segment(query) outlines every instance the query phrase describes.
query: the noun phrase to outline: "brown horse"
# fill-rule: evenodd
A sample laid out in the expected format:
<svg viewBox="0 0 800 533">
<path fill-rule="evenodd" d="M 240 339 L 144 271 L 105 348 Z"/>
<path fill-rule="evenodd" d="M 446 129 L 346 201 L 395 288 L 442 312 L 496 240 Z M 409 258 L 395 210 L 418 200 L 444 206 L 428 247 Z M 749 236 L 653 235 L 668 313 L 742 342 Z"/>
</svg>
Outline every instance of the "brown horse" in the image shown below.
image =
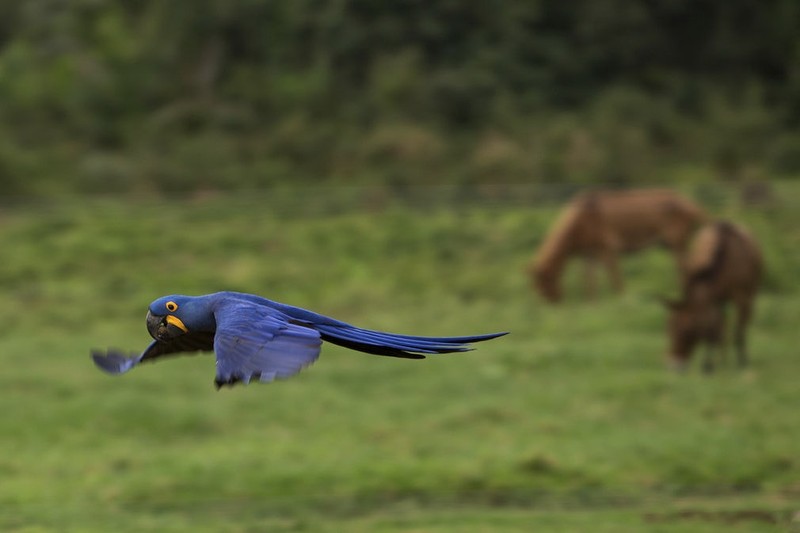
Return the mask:
<svg viewBox="0 0 800 533">
<path fill-rule="evenodd" d="M 733 302 L 737 312 L 734 335 L 739 365 L 744 367 L 748 362 L 745 331 L 751 318 L 755 299 L 762 272 L 762 255 L 755 240 L 741 227 L 724 221 L 705 226 L 698 232 L 689 249 L 684 264 L 682 295 L 680 301 L 665 301 L 670 313 L 668 328 L 671 361 L 678 370 L 685 369 L 697 343 L 708 344 L 704 367 L 705 372 L 713 371 L 713 352 L 724 352 L 725 340 L 725 308 L 729 302 Z"/>
<path fill-rule="evenodd" d="M 621 291 L 623 285 L 618 264 L 618 256 L 660 243 L 671 250 L 678 260 L 692 234 L 707 216 L 696 204 L 673 191 L 660 189 L 598 192 L 577 195 L 562 211 L 527 269 L 533 284 L 548 301 L 557 302 L 561 299 L 560 278 L 569 259 L 577 255 L 586 259 L 585 282 L 587 291 L 591 297 L 595 290 L 594 262 L 600 262 L 606 267 L 615 290 Z"/>
</svg>

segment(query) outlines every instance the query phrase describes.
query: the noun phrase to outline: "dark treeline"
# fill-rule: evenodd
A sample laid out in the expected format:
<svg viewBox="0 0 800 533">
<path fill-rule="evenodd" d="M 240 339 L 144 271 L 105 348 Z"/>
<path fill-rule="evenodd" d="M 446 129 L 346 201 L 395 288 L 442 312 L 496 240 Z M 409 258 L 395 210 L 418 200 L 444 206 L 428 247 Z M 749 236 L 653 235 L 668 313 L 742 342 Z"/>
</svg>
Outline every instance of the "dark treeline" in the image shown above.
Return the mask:
<svg viewBox="0 0 800 533">
<path fill-rule="evenodd" d="M 143 192 L 260 187 L 299 181 L 337 183 L 377 180 L 388 184 L 509 182 L 644 183 L 677 177 L 717 176 L 726 179 L 754 179 L 800 172 L 800 2 L 793 0 L 586 0 L 442 1 L 308 0 L 28 0 L 0 3 L 0 179 L 7 194 L 50 194 L 64 191 Z"/>
</svg>

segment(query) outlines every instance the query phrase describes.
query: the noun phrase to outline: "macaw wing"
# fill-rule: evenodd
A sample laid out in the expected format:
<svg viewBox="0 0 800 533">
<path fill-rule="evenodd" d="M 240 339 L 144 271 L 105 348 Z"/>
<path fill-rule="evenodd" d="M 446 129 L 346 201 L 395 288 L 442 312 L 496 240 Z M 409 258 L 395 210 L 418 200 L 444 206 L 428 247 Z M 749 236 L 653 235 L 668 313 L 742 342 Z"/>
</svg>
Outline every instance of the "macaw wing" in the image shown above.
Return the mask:
<svg viewBox="0 0 800 533">
<path fill-rule="evenodd" d="M 215 313 L 217 328 L 214 345 L 217 361 L 216 386 L 232 385 L 238 382 L 249 383 L 253 378 L 267 383 L 277 378 L 286 378 L 295 374 L 315 361 L 319 355 L 322 341 L 318 332 L 310 328 L 293 323 L 281 312 L 248 302 L 236 301 L 219 308 Z"/>
<path fill-rule="evenodd" d="M 119 350 L 111 349 L 105 352 L 92 351 L 92 357 L 96 365 L 101 369 L 111 374 L 121 374 L 130 370 L 141 362 L 149 360 L 156 360 L 166 355 L 173 355 L 201 351 L 212 351 L 214 346 L 214 332 L 198 332 L 182 335 L 168 341 L 155 340 L 140 354 L 126 354 Z"/>
</svg>

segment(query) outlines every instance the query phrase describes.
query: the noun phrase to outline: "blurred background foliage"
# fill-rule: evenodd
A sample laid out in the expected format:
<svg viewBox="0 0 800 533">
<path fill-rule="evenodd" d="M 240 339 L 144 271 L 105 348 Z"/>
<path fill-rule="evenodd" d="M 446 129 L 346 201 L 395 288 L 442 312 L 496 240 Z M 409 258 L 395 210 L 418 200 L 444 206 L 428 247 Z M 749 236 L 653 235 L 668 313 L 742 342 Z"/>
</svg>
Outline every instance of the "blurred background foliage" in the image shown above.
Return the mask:
<svg viewBox="0 0 800 533">
<path fill-rule="evenodd" d="M 605 1 L 513 0 L 497 4 L 474 0 L 376 2 L 372 0 L 171 0 L 30 0 L 0 4 L 0 179 L 7 194 L 52 195 L 65 192 L 144 193 L 262 188 L 292 183 L 319 184 L 382 182 L 398 189 L 422 183 L 477 184 L 492 182 L 645 184 L 684 174 L 734 181 L 800 173 L 800 31 L 800 4 L 792 0 L 699 0 Z"/>
</svg>

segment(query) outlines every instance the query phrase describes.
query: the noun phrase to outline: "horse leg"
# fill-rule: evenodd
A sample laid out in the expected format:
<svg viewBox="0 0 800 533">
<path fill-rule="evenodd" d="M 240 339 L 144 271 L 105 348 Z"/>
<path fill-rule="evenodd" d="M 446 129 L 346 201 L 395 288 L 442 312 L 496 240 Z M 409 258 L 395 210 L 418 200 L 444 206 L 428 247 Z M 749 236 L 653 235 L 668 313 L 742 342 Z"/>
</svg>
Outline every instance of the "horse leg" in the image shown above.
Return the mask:
<svg viewBox="0 0 800 533">
<path fill-rule="evenodd" d="M 719 308 L 719 314 L 717 318 L 718 321 L 715 327 L 719 357 L 719 362 L 722 363 L 727 364 L 727 349 L 728 337 L 727 314 L 725 306 L 721 305 Z"/>
<path fill-rule="evenodd" d="M 714 354 L 716 351 L 717 347 L 715 342 L 707 342 L 706 345 L 706 349 L 705 356 L 703 364 L 703 372 L 707 374 L 711 374 L 714 370 Z"/>
<path fill-rule="evenodd" d="M 686 260 L 684 252 L 674 249 L 672 251 L 674 255 L 675 266 L 677 274 L 678 274 L 679 286 L 684 286 L 687 279 L 687 275 Z"/>
<path fill-rule="evenodd" d="M 602 260 L 607 271 L 613 288 L 617 292 L 622 292 L 623 288 L 623 282 L 619 266 L 618 255 L 612 250 L 605 250 L 602 256 Z"/>
<path fill-rule="evenodd" d="M 725 354 L 725 337 L 726 332 L 725 309 L 723 304 L 720 304 L 715 307 L 713 316 L 710 321 L 706 326 L 707 329 L 705 334 L 707 346 L 703 369 L 705 373 L 710 373 L 714 370 L 716 355 L 720 360 L 724 360 Z"/>
<path fill-rule="evenodd" d="M 594 299 L 596 295 L 596 271 L 595 258 L 591 256 L 586 256 L 584 263 L 584 276 L 585 292 L 588 299 Z"/>
<path fill-rule="evenodd" d="M 738 363 L 740 367 L 744 367 L 748 365 L 749 360 L 746 348 L 746 329 L 752 316 L 753 298 L 751 295 L 744 295 L 736 300 L 737 313 L 735 326 L 734 339 L 737 355 Z"/>
</svg>

